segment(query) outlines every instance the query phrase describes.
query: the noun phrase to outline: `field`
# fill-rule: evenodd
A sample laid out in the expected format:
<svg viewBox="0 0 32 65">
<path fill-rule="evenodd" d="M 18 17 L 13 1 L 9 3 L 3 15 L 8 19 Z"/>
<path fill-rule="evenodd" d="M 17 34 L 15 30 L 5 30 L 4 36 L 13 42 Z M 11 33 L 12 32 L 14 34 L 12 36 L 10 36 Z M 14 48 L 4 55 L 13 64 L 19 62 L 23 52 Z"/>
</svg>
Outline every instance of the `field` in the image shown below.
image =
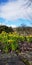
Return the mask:
<svg viewBox="0 0 32 65">
<path fill-rule="evenodd" d="M 2 52 L 6 52 L 17 51 L 19 50 L 19 45 L 20 47 L 22 43 L 23 44 L 25 45 L 26 44 L 31 45 L 32 45 L 32 35 L 28 36 L 19 35 L 17 32 L 9 33 L 7 33 L 3 31 L 2 32 L 0 35 L 0 49 Z M 32 49 L 32 46 L 31 47 Z M 24 43 L 25 43 L 25 44 L 24 44 Z"/>
<path fill-rule="evenodd" d="M 19 34 L 17 31 L 9 32 L 10 31 L 6 32 L 8 30 L 0 32 L 0 60 L 1 62 L 0 65 L 2 65 L 1 63 L 4 62 L 5 62 L 4 65 L 5 65 L 5 63 L 6 63 L 6 65 L 7 65 L 8 62 L 8 65 L 9 65 L 9 62 L 11 64 L 10 60 L 11 60 L 12 57 L 12 65 L 13 65 L 13 62 L 15 63 L 16 62 L 17 64 L 19 61 L 20 65 L 21 65 L 21 62 L 23 65 L 32 65 L 32 34 L 26 35 L 27 34 L 23 35 L 23 34 Z M 7 58 L 9 59 L 7 60 Z M 4 60 L 4 59 L 6 59 Z M 17 60 L 17 62 L 16 61 Z M 22 62 L 24 62 L 22 63 Z M 1 30 L 0 30 L 1 31 Z M 16 60 L 15 59 L 16 59 Z M 15 61 L 15 62 L 14 62 Z M 24 63 L 24 64 L 23 63 Z"/>
</svg>

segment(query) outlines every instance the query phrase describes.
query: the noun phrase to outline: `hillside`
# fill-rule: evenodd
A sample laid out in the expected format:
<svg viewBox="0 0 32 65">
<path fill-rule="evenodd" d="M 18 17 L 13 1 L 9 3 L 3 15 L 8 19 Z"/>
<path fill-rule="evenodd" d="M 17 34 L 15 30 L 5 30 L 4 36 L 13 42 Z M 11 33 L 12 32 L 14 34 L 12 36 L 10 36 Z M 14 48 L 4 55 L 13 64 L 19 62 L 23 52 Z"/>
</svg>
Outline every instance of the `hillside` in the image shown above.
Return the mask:
<svg viewBox="0 0 32 65">
<path fill-rule="evenodd" d="M 4 25 L 0 25 L 0 33 L 3 31 L 8 32 L 6 33 L 12 32 L 13 32 L 13 31 L 12 27 L 9 27 Z"/>
<path fill-rule="evenodd" d="M 32 35 L 32 27 L 20 27 L 14 28 L 3 25 L 0 25 L 0 33 L 3 31 L 8 32 L 6 33 L 12 32 L 16 32 L 23 35 Z"/>
<path fill-rule="evenodd" d="M 32 35 L 32 27 L 18 27 L 13 29 L 19 33 L 19 34 L 28 35 Z"/>
</svg>

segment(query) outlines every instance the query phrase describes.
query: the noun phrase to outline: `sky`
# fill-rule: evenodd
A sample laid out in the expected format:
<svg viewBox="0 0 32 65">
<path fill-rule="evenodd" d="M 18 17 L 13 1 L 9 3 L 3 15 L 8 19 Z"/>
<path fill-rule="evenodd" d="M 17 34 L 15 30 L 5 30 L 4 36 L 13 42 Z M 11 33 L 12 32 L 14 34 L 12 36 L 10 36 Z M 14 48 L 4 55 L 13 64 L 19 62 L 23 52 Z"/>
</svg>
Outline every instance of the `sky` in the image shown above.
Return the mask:
<svg viewBox="0 0 32 65">
<path fill-rule="evenodd" d="M 15 27 L 21 26 L 21 24 L 23 24 L 27 26 L 31 26 L 32 28 L 32 0 L 0 0 L 0 25 L 5 25 Z"/>
</svg>

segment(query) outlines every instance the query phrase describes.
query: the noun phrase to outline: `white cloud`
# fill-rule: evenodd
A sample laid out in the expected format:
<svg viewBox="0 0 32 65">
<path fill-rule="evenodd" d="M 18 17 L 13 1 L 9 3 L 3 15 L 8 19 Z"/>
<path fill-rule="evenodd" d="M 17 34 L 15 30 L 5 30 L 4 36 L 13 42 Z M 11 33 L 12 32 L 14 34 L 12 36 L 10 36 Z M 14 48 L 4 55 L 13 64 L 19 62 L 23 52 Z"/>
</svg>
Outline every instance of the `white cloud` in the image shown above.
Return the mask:
<svg viewBox="0 0 32 65">
<path fill-rule="evenodd" d="M 16 28 L 18 26 L 14 25 L 11 24 L 10 26 L 13 28 Z"/>
<path fill-rule="evenodd" d="M 1 5 L 0 8 L 0 17 L 10 20 L 14 20 L 19 18 L 32 19 L 32 14 L 31 16 L 32 12 L 32 2 L 31 4 L 27 9 L 28 4 L 32 1 L 28 0 L 18 0 L 15 2 L 10 2 L 10 1 L 4 5 Z M 25 6 L 25 4 L 26 4 L 26 5 Z"/>
<path fill-rule="evenodd" d="M 16 28 L 18 26 L 10 24 L 9 26 L 9 24 L 1 23 L 0 24 L 1 25 L 7 25 L 9 27 Z"/>
</svg>

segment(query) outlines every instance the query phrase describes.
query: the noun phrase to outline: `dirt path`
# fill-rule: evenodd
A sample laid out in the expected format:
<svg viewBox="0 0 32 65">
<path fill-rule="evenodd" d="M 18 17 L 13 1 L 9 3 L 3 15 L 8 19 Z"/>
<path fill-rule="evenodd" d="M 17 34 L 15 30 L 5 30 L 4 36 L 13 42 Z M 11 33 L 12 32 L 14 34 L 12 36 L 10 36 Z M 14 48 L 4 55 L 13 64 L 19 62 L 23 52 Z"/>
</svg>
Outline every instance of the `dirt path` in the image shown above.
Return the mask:
<svg viewBox="0 0 32 65">
<path fill-rule="evenodd" d="M 14 56 L 10 58 L 6 57 L 8 58 L 1 58 L 0 61 L 0 65 L 25 65 L 22 61 L 21 62 L 17 56 Z"/>
</svg>

